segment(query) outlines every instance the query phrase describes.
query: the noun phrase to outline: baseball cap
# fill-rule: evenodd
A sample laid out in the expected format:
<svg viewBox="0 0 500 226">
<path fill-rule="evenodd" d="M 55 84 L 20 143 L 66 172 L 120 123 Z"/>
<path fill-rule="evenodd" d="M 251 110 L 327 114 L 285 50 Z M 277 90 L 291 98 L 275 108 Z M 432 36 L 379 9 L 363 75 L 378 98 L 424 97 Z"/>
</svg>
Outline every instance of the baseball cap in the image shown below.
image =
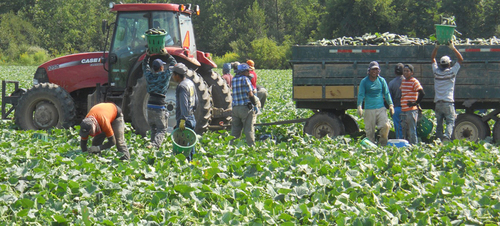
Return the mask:
<svg viewBox="0 0 500 226">
<path fill-rule="evenodd" d="M 226 74 L 230 72 L 231 68 L 231 63 L 224 63 L 223 66 L 223 73 Z"/>
<path fill-rule="evenodd" d="M 188 70 L 188 68 L 182 63 L 178 63 L 174 65 L 173 71 L 177 73 L 178 74 L 182 75 L 186 75 Z"/>
<path fill-rule="evenodd" d="M 247 62 L 246 62 L 252 71 L 253 70 L 256 68 L 254 68 L 255 64 L 253 60 L 247 60 Z"/>
<path fill-rule="evenodd" d="M 451 62 L 451 60 L 449 56 L 443 56 L 442 58 L 441 56 L 440 63 L 440 64 L 444 65 L 446 64 L 450 64 Z"/>
<path fill-rule="evenodd" d="M 414 72 L 414 66 L 410 64 L 406 64 L 405 66 L 404 64 L 404 68 L 408 68 L 411 72 Z"/>
<path fill-rule="evenodd" d="M 369 70 L 376 68 L 379 69 L 379 63 L 375 61 L 371 61 L 373 62 L 370 62 L 369 66 Z"/>
<path fill-rule="evenodd" d="M 88 137 L 93 129 L 93 123 L 91 119 L 87 118 L 85 118 L 80 125 L 80 137 Z"/>
<path fill-rule="evenodd" d="M 250 68 L 248 64 L 244 63 L 239 65 L 238 64 L 238 68 L 237 66 L 239 72 L 248 71 L 250 70 Z"/>
<path fill-rule="evenodd" d="M 167 64 L 160 59 L 155 59 L 153 62 L 153 70 L 158 71 L 161 67 L 162 66 Z"/>
</svg>

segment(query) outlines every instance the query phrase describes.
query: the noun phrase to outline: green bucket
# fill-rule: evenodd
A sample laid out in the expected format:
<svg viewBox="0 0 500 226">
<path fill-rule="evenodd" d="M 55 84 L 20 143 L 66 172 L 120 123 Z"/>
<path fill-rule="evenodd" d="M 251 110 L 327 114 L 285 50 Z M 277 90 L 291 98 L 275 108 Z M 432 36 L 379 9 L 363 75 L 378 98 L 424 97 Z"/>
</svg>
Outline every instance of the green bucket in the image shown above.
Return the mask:
<svg viewBox="0 0 500 226">
<path fill-rule="evenodd" d="M 452 40 L 455 30 L 456 26 L 454 25 L 449 25 L 435 24 L 436 30 L 436 37 L 437 41 L 441 44 L 447 44 L 448 42 Z"/>
<path fill-rule="evenodd" d="M 433 127 L 433 123 L 429 119 L 422 115 L 420 115 L 418 120 L 417 123 L 417 136 L 422 138 L 426 138 L 427 137 L 431 134 Z"/>
<path fill-rule="evenodd" d="M 196 134 L 193 130 L 189 128 L 185 128 L 185 130 L 181 130 L 177 128 L 172 132 L 171 136 L 173 143 L 173 153 L 176 155 L 181 153 L 185 155 L 187 157 L 190 155 L 191 149 L 195 146 L 197 142 L 197 138 Z"/>
<path fill-rule="evenodd" d="M 166 40 L 166 33 L 162 33 L 164 34 L 145 34 L 145 35 L 147 39 L 149 52 L 158 54 L 161 53 L 161 50 L 164 49 Z"/>
</svg>

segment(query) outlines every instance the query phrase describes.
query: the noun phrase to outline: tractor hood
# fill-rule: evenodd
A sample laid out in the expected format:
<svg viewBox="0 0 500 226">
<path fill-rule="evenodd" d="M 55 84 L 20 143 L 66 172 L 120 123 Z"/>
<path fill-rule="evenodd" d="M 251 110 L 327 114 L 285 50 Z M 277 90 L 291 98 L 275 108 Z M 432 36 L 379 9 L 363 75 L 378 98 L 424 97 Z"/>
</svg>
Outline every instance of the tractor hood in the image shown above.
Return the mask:
<svg viewBox="0 0 500 226">
<path fill-rule="evenodd" d="M 103 52 L 88 52 L 86 53 L 82 53 L 67 55 L 53 59 L 41 65 L 37 71 L 38 74 L 42 67 L 46 73 L 46 79 L 39 79 L 40 76 L 35 75 L 35 79 L 42 80 L 38 82 L 46 82 L 48 78 L 48 82 L 56 84 L 60 86 L 70 93 L 76 90 L 86 88 L 95 87 L 97 82 L 103 85 L 108 83 L 108 72 L 103 69 Z M 107 58 L 107 51 L 104 57 Z"/>
</svg>

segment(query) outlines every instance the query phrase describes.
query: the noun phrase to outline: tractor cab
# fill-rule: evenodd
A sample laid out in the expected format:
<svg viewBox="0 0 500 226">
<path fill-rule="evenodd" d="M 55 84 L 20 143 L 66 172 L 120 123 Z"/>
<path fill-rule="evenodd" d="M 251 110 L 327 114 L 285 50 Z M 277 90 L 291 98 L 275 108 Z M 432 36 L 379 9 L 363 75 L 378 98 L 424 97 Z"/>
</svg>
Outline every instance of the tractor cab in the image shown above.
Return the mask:
<svg viewBox="0 0 500 226">
<path fill-rule="evenodd" d="M 163 29 L 167 31 L 167 35 L 165 45 L 174 56 L 174 52 L 182 53 L 184 51 L 188 53 L 185 57 L 196 59 L 196 54 L 189 53 L 196 53 L 196 48 L 191 20 L 191 10 L 188 11 L 184 5 L 168 4 L 138 4 L 110 4 L 111 11 L 117 11 L 117 16 L 114 25 L 114 30 L 109 55 L 108 54 L 109 91 L 121 93 L 133 82 L 128 80 L 134 77 L 129 75 L 135 72 L 140 65 L 140 61 L 147 48 L 147 42 L 145 33 L 148 29 L 153 28 Z"/>
</svg>

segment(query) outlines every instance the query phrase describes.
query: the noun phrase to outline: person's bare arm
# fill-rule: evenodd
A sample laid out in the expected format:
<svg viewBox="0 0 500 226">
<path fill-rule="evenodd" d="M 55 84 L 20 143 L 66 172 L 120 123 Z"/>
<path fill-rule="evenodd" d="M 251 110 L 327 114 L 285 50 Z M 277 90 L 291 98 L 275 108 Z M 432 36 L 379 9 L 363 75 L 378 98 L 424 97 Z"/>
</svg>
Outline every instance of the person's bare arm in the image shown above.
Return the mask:
<svg viewBox="0 0 500 226">
<path fill-rule="evenodd" d="M 457 50 L 459 49 L 456 49 L 453 43 L 450 43 L 450 47 L 454 52 L 458 60 L 456 61 L 461 65 L 463 61 L 463 57 L 459 51 Z"/>
<path fill-rule="evenodd" d="M 432 63 L 436 63 L 436 58 L 435 60 L 439 46 L 437 45 L 436 45 L 432 53 L 431 57 L 432 59 Z"/>
</svg>

